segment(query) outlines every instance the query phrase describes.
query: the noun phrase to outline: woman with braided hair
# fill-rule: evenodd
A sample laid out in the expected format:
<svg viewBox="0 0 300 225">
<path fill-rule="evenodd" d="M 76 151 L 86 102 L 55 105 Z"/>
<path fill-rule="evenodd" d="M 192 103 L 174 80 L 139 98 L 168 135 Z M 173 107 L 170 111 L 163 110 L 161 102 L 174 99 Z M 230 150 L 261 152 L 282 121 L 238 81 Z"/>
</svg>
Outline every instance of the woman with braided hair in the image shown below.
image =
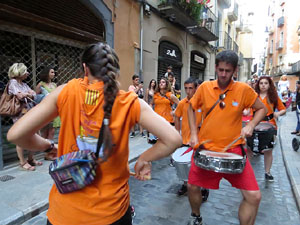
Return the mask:
<svg viewBox="0 0 300 225">
<path fill-rule="evenodd" d="M 171 154 L 177 147 L 181 146 L 181 138 L 177 131 L 164 119 L 153 112 L 149 105 L 132 92 L 126 92 L 119 90 L 118 83 L 116 79 L 119 74 L 119 60 L 114 50 L 104 43 L 97 43 L 88 46 L 82 54 L 82 64 L 84 72 L 84 78 L 74 79 L 54 90 L 39 104 L 18 121 L 10 130 L 7 136 L 8 140 L 24 148 L 36 151 L 56 149 L 57 146 L 52 144 L 47 140 L 37 135 L 36 132 L 59 115 L 61 119 L 61 127 L 57 151 L 58 157 L 71 152 L 84 149 L 88 145 L 96 144 L 103 121 L 104 131 L 103 143 L 105 147 L 103 154 L 100 158 L 94 182 L 83 189 L 66 194 L 60 194 L 55 185 L 51 189 L 49 197 L 48 224 L 70 224 L 75 225 L 79 224 L 100 225 L 132 225 L 129 204 L 130 198 L 128 180 L 130 175 L 128 165 L 129 148 L 128 144 L 130 128 L 137 122 L 159 138 L 158 142 L 139 156 L 135 166 L 136 178 L 144 181 L 151 173 L 151 161 L 160 159 Z"/>
</svg>

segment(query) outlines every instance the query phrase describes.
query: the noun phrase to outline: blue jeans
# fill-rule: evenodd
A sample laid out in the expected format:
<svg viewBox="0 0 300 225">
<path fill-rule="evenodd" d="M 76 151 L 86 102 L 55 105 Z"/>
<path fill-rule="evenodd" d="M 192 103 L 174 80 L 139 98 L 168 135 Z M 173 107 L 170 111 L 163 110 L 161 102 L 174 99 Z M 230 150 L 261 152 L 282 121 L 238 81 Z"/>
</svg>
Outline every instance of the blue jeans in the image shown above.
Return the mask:
<svg viewBox="0 0 300 225">
<path fill-rule="evenodd" d="M 298 110 L 296 110 L 297 122 L 296 131 L 299 132 L 300 130 L 300 122 Z"/>
</svg>

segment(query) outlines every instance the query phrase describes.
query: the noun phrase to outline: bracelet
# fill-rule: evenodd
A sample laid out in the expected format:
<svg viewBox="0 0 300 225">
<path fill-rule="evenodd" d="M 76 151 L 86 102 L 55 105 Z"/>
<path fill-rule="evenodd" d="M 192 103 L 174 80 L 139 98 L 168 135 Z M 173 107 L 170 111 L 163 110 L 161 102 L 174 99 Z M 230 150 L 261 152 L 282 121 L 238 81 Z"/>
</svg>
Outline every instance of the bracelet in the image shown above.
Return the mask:
<svg viewBox="0 0 300 225">
<path fill-rule="evenodd" d="M 44 152 L 48 153 L 49 152 L 52 150 L 53 150 L 55 144 L 53 140 L 47 139 L 45 140 L 49 141 L 51 146 L 49 147 L 51 148 L 46 149 Z"/>
</svg>

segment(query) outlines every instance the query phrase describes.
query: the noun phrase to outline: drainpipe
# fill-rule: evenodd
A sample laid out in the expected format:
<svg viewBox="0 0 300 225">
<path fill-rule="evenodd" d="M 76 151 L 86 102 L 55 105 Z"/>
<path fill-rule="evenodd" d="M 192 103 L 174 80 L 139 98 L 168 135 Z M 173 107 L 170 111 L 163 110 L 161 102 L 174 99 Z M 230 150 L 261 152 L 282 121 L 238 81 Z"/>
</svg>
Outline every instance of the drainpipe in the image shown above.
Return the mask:
<svg viewBox="0 0 300 225">
<path fill-rule="evenodd" d="M 143 81 L 143 19 L 144 15 L 143 14 L 143 10 L 144 0 L 143 0 L 141 1 L 140 2 L 140 62 L 139 75 L 140 81 Z"/>
<path fill-rule="evenodd" d="M 3 139 L 2 134 L 1 119 L 1 115 L 0 117 L 0 170 L 4 169 L 3 168 L 3 144 L 2 137 Z"/>
</svg>

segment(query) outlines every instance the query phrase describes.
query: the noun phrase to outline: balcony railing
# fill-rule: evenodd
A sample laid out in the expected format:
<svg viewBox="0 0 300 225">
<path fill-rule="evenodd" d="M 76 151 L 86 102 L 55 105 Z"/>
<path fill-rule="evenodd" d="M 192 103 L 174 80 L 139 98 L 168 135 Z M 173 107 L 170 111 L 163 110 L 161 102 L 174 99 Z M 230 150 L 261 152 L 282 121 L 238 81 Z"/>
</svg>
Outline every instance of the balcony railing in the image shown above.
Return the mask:
<svg viewBox="0 0 300 225">
<path fill-rule="evenodd" d="M 283 41 L 281 40 L 277 42 L 276 45 L 276 49 L 279 50 L 283 49 Z"/>
<path fill-rule="evenodd" d="M 235 41 L 233 41 L 233 51 L 237 53 L 239 52 L 239 47 Z"/>
<path fill-rule="evenodd" d="M 224 34 L 224 48 L 227 50 L 231 50 L 232 48 L 232 39 L 228 33 L 226 31 Z"/>
<path fill-rule="evenodd" d="M 216 16 L 212 12 L 209 8 L 207 11 L 207 17 L 205 20 L 203 17 L 203 7 L 199 6 L 195 12 L 188 8 L 184 8 L 187 3 L 183 4 L 180 0 L 161 0 L 161 2 L 158 6 L 158 8 L 164 18 L 168 19 L 171 22 L 185 28 L 193 35 L 207 42 L 212 41 L 219 40 L 216 32 L 217 20 Z"/>
<path fill-rule="evenodd" d="M 292 73 L 295 73 L 300 72 L 300 60 L 298 61 L 292 65 Z"/>
<path fill-rule="evenodd" d="M 228 18 L 231 22 L 233 21 L 237 21 L 238 17 L 238 11 L 239 5 L 234 1 L 233 7 L 232 11 L 229 11 L 228 14 Z"/>
<path fill-rule="evenodd" d="M 268 49 L 268 54 L 271 55 L 273 54 L 273 49 L 274 48 L 270 47 Z"/>
<path fill-rule="evenodd" d="M 279 18 L 278 17 L 278 21 L 277 26 L 280 27 L 284 25 L 284 16 L 283 16 Z"/>
<path fill-rule="evenodd" d="M 269 35 L 272 35 L 274 33 L 274 29 L 273 25 L 272 25 L 268 27 Z"/>
</svg>

